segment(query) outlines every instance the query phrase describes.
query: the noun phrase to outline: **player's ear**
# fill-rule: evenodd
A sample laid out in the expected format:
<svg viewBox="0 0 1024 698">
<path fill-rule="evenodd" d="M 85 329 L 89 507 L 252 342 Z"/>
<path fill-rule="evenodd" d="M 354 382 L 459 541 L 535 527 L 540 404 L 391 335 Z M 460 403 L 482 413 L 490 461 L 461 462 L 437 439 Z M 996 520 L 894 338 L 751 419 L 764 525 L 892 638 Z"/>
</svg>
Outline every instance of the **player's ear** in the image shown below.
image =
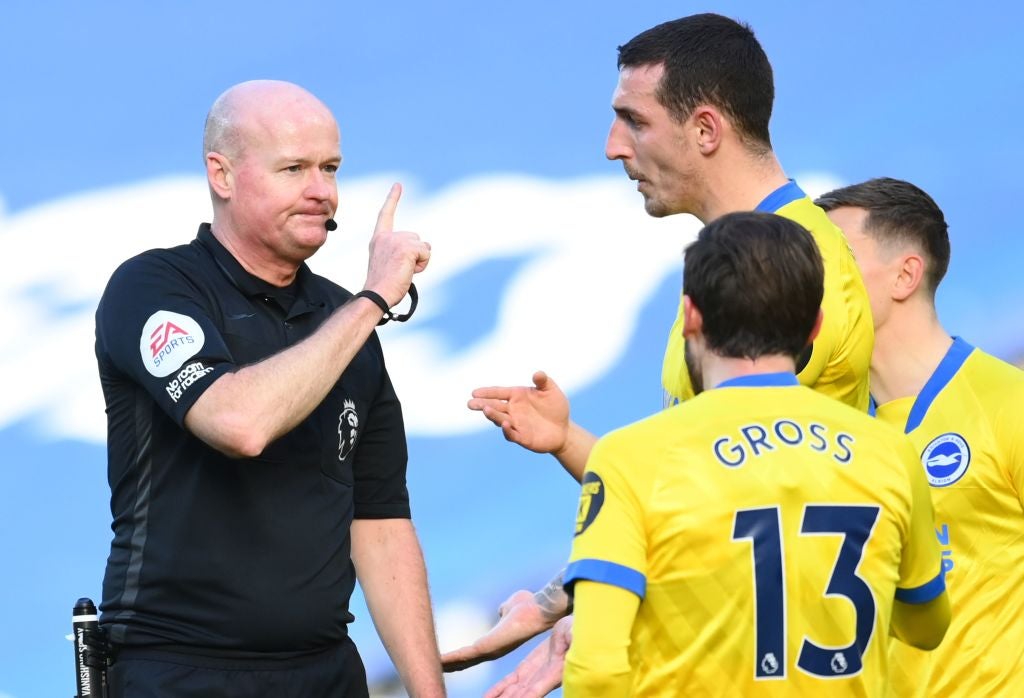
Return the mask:
<svg viewBox="0 0 1024 698">
<path fill-rule="evenodd" d="M 225 155 L 211 151 L 206 155 L 206 165 L 209 187 L 220 198 L 226 200 L 231 198 L 234 180 L 231 162 Z"/>
<path fill-rule="evenodd" d="M 901 301 L 906 299 L 913 295 L 924 282 L 925 272 L 925 266 L 923 258 L 919 255 L 909 254 L 902 257 L 899 263 L 891 294 L 894 300 Z"/>
<path fill-rule="evenodd" d="M 721 143 L 724 133 L 725 120 L 720 111 L 713 106 L 704 104 L 696 107 L 690 118 L 695 130 L 697 148 L 702 155 L 711 155 L 717 150 Z"/>
<path fill-rule="evenodd" d="M 687 339 L 691 339 L 702 333 L 702 327 L 703 319 L 700 311 L 688 295 L 684 295 L 683 300 L 683 336 Z"/>
<path fill-rule="evenodd" d="M 823 310 L 819 308 L 815 322 L 809 334 L 807 342 L 805 346 L 810 347 L 819 334 L 823 323 Z"/>
</svg>

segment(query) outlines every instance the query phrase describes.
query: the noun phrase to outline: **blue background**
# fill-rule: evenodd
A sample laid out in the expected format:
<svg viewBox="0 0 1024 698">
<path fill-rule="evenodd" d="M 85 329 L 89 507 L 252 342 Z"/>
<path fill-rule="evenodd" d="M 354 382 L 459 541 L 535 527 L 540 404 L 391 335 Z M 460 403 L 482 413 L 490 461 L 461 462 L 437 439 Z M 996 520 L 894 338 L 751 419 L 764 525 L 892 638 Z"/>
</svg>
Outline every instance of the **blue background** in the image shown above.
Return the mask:
<svg viewBox="0 0 1024 698">
<path fill-rule="evenodd" d="M 688 12 L 713 10 L 750 22 L 774 63 L 777 96 L 772 128 L 774 147 L 789 173 L 825 173 L 843 183 L 883 175 L 905 178 L 927 189 L 944 209 L 951 227 L 953 260 L 938 303 L 947 328 L 1009 361 L 1024 357 L 1024 319 L 1019 166 L 1024 156 L 1019 120 L 1024 107 L 1024 56 L 1019 33 L 1024 14 L 1017 3 L 767 3 L 479 2 L 391 3 L 315 2 L 15 2 L 0 11 L 0 223 L 56 200 L 167 175 L 201 176 L 200 129 L 211 100 L 234 82 L 259 77 L 287 79 L 311 89 L 334 110 L 342 127 L 345 159 L 340 179 L 343 206 L 346 182 L 383 173 L 406 173 L 425 195 L 492 173 L 516 173 L 553 181 L 622 172 L 602 157 L 615 79 L 615 47 L 649 26 Z M 41 415 L 27 407 L 0 424 L 0 524 L 4 573 L 0 582 L 0 696 L 58 696 L 74 692 L 68 614 L 78 595 L 97 597 L 109 539 L 104 449 L 95 443 L 49 436 L 35 424 Z M 489 611 L 516 588 L 541 586 L 565 559 L 575 498 L 574 485 L 551 460 L 507 446 L 495 430 L 467 434 L 411 435 L 410 489 L 438 606 L 461 600 Z M 601 434 L 656 408 L 661 350 L 680 281 L 666 275 L 629 329 L 628 347 L 612 370 L 571 395 L 576 420 Z M 465 316 L 493 318 L 517 258 L 484 258 L 452 283 L 462 284 Z M 384 680 L 390 671 L 364 614 L 355 628 L 372 676 Z M 457 347 L 479 340 L 490 327 L 440 315 L 432 319 Z M 46 265 L 48 256 L 60 255 L 59 235 L 75 231 L 53 231 L 54 240 L 41 238 L 33 259 L 2 258 L 7 265 Z M 510 664 L 498 667 L 451 691 L 476 696 Z M 0 347 L 1 363 L 19 330 L 8 326 Z M 568 306 L 596 298 L 560 298 Z"/>
</svg>

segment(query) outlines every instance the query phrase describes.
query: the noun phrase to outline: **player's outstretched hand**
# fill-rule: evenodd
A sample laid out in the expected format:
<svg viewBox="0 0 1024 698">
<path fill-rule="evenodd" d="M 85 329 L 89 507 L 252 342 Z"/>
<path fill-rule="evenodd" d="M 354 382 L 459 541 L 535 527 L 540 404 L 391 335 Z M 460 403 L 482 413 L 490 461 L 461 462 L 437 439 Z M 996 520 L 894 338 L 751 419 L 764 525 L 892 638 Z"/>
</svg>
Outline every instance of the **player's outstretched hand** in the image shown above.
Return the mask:
<svg viewBox="0 0 1024 698">
<path fill-rule="evenodd" d="M 568 616 L 558 621 L 549 637 L 532 650 L 513 672 L 496 684 L 485 694 L 485 698 L 541 698 L 561 685 L 565 658 L 572 639 L 572 616 Z"/>
<path fill-rule="evenodd" d="M 394 230 L 394 217 L 402 192 L 402 184 L 394 183 L 379 213 L 374 231 L 369 244 L 369 259 L 367 276 L 364 288 L 380 294 L 391 307 L 398 304 L 407 293 L 414 274 L 423 271 L 429 262 L 431 249 L 430 245 L 413 232 Z"/>
<path fill-rule="evenodd" d="M 441 655 L 442 665 L 445 672 L 459 671 L 483 662 L 502 657 L 527 641 L 552 627 L 559 616 L 554 616 L 539 603 L 534 593 L 524 590 L 520 590 L 511 595 L 499 608 L 499 620 L 493 628 L 471 644 Z"/>
<path fill-rule="evenodd" d="M 481 411 L 487 419 L 501 428 L 506 439 L 535 452 L 557 454 L 566 447 L 570 424 L 568 399 L 555 382 L 541 370 L 532 376 L 534 387 L 485 387 L 474 390 L 467 406 L 472 410 Z"/>
</svg>

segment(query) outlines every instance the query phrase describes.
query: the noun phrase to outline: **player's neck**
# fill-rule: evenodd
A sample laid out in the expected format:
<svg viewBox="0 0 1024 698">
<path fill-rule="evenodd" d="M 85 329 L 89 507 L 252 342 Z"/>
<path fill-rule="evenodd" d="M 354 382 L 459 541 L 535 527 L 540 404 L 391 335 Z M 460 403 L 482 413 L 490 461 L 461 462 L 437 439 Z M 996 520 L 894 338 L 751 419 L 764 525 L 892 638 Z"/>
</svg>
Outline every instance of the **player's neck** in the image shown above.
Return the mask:
<svg viewBox="0 0 1024 698">
<path fill-rule="evenodd" d="M 871 393 L 879 404 L 902 398 L 918 395 L 943 359 L 952 343 L 952 339 L 940 324 L 932 304 L 921 301 L 916 307 L 900 308 L 890 316 L 884 325 L 876 329 L 875 343 L 871 364 Z"/>
<path fill-rule="evenodd" d="M 702 366 L 704 386 L 708 388 L 716 387 L 727 380 L 745 376 L 786 372 L 795 373 L 795 363 L 793 358 L 785 355 L 768 355 L 752 359 L 730 358 L 709 354 L 704 357 Z"/>
<path fill-rule="evenodd" d="M 707 182 L 706 198 L 702 212 L 698 217 L 706 224 L 725 214 L 740 211 L 752 211 L 770 194 L 788 182 L 786 175 L 774 154 L 770 152 L 762 156 L 754 156 L 744 149 L 723 157 L 706 172 Z"/>
</svg>

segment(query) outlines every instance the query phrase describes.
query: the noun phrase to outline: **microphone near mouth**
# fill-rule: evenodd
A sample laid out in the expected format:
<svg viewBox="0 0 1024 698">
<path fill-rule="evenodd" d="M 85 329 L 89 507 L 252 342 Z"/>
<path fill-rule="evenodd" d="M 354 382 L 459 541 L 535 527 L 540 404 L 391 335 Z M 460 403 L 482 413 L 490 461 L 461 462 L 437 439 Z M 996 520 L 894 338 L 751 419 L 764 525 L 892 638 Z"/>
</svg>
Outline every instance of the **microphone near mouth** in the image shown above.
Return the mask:
<svg viewBox="0 0 1024 698">
<path fill-rule="evenodd" d="M 325 223 L 325 228 L 329 233 L 337 229 L 338 225 L 333 218 L 328 218 Z"/>
</svg>

